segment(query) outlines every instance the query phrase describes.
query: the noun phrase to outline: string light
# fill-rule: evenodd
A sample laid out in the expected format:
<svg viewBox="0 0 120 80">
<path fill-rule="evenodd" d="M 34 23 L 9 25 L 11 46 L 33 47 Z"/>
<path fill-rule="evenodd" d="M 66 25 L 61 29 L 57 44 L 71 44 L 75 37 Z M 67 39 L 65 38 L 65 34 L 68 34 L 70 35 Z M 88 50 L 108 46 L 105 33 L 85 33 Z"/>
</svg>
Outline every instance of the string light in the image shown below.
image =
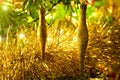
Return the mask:
<svg viewBox="0 0 120 80">
<path fill-rule="evenodd" d="M 20 40 L 21 39 L 25 38 L 25 34 L 21 33 L 19 35 Z"/>
<path fill-rule="evenodd" d="M 47 38 L 47 41 L 50 42 L 51 40 L 51 38 Z"/>
</svg>

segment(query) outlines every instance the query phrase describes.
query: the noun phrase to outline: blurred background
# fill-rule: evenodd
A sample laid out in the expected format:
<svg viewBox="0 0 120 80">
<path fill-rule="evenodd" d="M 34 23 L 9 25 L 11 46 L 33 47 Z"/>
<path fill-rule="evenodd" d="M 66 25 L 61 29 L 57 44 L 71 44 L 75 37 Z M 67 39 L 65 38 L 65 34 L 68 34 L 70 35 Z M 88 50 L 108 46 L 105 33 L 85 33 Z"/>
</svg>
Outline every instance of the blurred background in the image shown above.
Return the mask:
<svg viewBox="0 0 120 80">
<path fill-rule="evenodd" d="M 78 44 L 77 39 L 77 31 L 79 24 L 80 8 L 80 4 L 78 0 L 43 0 L 45 1 L 39 0 L 0 0 L 0 79 L 3 80 L 39 80 L 41 79 L 46 80 L 51 79 L 53 80 L 59 78 L 66 77 L 69 80 L 73 78 L 76 78 L 75 80 L 77 80 L 77 78 L 79 72 L 79 57 L 77 45 Z M 89 76 L 89 68 L 93 67 L 104 70 L 103 73 L 107 74 L 105 73 L 115 72 L 116 76 L 115 80 L 119 80 L 120 78 L 120 22 L 120 1 L 118 0 L 95 0 L 93 5 L 92 5 L 88 3 L 87 5 L 87 9 L 86 18 L 89 36 L 89 39 L 87 49 L 85 56 L 85 60 L 84 62 L 85 66 L 85 70 L 86 76 Z M 40 60 L 38 56 L 42 57 L 41 56 L 40 51 L 41 48 L 39 44 L 38 36 L 37 32 L 39 24 L 39 15 L 41 14 L 38 14 L 39 5 L 43 5 L 44 9 L 46 10 L 45 17 L 46 24 L 47 30 L 46 55 L 46 59 L 44 63 Z M 62 79 L 65 80 L 64 78 Z"/>
</svg>

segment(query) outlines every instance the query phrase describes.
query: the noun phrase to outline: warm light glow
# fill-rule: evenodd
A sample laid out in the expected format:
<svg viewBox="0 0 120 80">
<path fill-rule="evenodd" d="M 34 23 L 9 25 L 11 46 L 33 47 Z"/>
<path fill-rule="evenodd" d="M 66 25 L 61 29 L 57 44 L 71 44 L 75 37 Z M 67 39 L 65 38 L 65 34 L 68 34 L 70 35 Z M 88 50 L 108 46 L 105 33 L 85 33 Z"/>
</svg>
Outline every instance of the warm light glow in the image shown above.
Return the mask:
<svg viewBox="0 0 120 80">
<path fill-rule="evenodd" d="M 73 37 L 73 41 L 77 42 L 77 37 L 75 37 L 77 36 Z"/>
<path fill-rule="evenodd" d="M 107 41 L 107 43 L 111 43 L 111 41 Z"/>
<path fill-rule="evenodd" d="M 21 39 L 25 38 L 25 36 L 22 32 L 21 34 L 20 32 L 19 37 Z"/>
<path fill-rule="evenodd" d="M 63 31 L 63 29 L 60 29 L 60 35 L 62 35 Z"/>
<path fill-rule="evenodd" d="M 91 56 L 94 58 L 96 58 L 96 55 Z"/>
<path fill-rule="evenodd" d="M 96 17 L 97 15 L 97 13 L 95 12 L 91 14 L 93 15 L 91 16 Z"/>
<path fill-rule="evenodd" d="M 50 42 L 51 40 L 51 38 L 47 38 L 47 41 Z"/>
<path fill-rule="evenodd" d="M 100 32 L 100 30 L 97 30 L 97 32 Z"/>
<path fill-rule="evenodd" d="M 48 14 L 44 17 L 47 19 L 52 19 L 54 17 L 50 14 Z"/>
<path fill-rule="evenodd" d="M 120 30 L 115 30 L 115 33 L 118 33 L 119 31 Z"/>
<path fill-rule="evenodd" d="M 108 10 L 111 14 L 113 11 L 112 10 L 112 6 L 108 8 Z"/>
<path fill-rule="evenodd" d="M 3 10 L 6 11 L 7 11 L 8 8 L 5 6 L 3 6 Z"/>
<path fill-rule="evenodd" d="M 111 33 L 111 30 L 108 30 L 108 33 Z"/>
<path fill-rule="evenodd" d="M 72 13 L 72 17 L 73 15 L 74 17 L 78 15 L 76 13 Z"/>
<path fill-rule="evenodd" d="M 77 20 L 74 18 L 72 18 L 72 22 L 75 26 L 77 24 Z"/>
</svg>

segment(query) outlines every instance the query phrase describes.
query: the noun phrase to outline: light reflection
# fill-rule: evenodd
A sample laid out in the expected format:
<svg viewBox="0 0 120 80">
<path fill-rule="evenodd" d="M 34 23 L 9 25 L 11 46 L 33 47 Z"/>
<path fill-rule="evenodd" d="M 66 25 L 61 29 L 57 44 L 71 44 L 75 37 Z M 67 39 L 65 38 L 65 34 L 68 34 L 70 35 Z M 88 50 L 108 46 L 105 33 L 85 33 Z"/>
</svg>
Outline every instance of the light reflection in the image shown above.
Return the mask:
<svg viewBox="0 0 120 80">
<path fill-rule="evenodd" d="M 72 22 L 75 26 L 77 22 L 78 21 L 74 18 L 72 18 Z"/>
</svg>

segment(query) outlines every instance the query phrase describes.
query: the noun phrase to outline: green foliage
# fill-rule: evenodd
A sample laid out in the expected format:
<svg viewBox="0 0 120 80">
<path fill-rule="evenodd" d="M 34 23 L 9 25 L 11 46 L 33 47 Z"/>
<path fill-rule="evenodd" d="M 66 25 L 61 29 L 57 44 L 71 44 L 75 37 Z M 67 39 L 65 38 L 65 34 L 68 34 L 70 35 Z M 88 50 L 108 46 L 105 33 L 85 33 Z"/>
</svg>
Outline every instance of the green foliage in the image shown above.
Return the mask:
<svg viewBox="0 0 120 80">
<path fill-rule="evenodd" d="M 27 24 L 28 18 L 27 20 L 28 14 L 28 13 L 24 11 L 15 11 L 13 8 L 12 4 L 11 4 L 7 2 L 6 2 L 0 5 L 0 35 L 6 35 L 7 34 L 7 30 L 9 27 L 10 26 L 11 26 L 11 30 L 15 30 L 16 31 L 18 27 L 18 26 L 22 26 Z"/>
<path fill-rule="evenodd" d="M 38 0 L 34 0 L 36 1 L 30 0 L 25 0 L 23 4 L 23 10 L 26 11 L 27 9 L 27 11 L 33 19 L 35 19 L 39 17 L 38 13 L 37 9 L 38 11 L 39 5 L 42 3 Z"/>
<path fill-rule="evenodd" d="M 66 15 L 67 14 L 71 12 L 72 11 L 72 7 L 70 6 L 71 2 L 71 0 L 61 0 L 63 1 L 59 0 L 49 0 L 40 2 L 39 0 L 34 0 L 36 1 L 30 0 L 25 0 L 23 5 L 23 9 L 24 11 L 27 10 L 30 15 L 33 19 L 34 20 L 38 18 L 39 17 L 38 14 L 38 10 L 41 4 L 46 10 L 47 11 L 49 12 L 45 13 L 48 15 L 49 14 L 52 16 L 54 16 L 52 19 L 55 19 L 53 21 L 57 20 L 58 18 L 58 20 L 65 17 Z M 46 19 L 49 25 L 50 23 L 51 25 L 51 18 L 48 18 Z M 56 9 L 53 9 L 54 8 Z"/>
<path fill-rule="evenodd" d="M 91 18 L 92 17 L 92 13 L 94 13 L 96 9 L 95 7 L 90 7 L 92 6 L 88 7 L 90 6 L 87 7 L 86 16 L 87 18 Z"/>
<path fill-rule="evenodd" d="M 12 15 L 13 17 L 12 21 L 16 24 L 14 25 L 21 26 L 27 24 L 27 16 L 28 16 L 26 12 L 16 12 Z"/>
<path fill-rule="evenodd" d="M 98 0 L 100 1 L 95 1 L 94 6 L 94 7 L 98 8 L 104 5 L 105 5 L 105 1 L 103 0 Z"/>
<path fill-rule="evenodd" d="M 67 11 L 64 5 L 62 4 L 58 4 L 57 7 L 55 14 L 55 20 L 64 18 L 67 12 Z"/>
<path fill-rule="evenodd" d="M 6 23 L 10 24 L 11 20 L 10 19 L 11 16 L 8 14 L 12 13 L 13 10 L 11 5 L 6 4 L 2 4 L 1 6 L 0 4 L 0 20 L 1 26 L 8 26 Z M 4 11 L 4 9 L 5 9 L 5 10 Z"/>
<path fill-rule="evenodd" d="M 10 26 L 12 22 L 11 18 L 12 18 L 10 14 L 12 14 L 13 10 L 13 9 L 12 5 L 11 5 L 7 3 L 4 3 L 0 5 L 0 35 L 5 35 L 6 30 L 9 26 L 9 24 Z"/>
<path fill-rule="evenodd" d="M 46 19 L 47 24 L 52 24 L 54 21 L 52 12 L 48 14 L 47 14 L 45 19 Z"/>
</svg>

